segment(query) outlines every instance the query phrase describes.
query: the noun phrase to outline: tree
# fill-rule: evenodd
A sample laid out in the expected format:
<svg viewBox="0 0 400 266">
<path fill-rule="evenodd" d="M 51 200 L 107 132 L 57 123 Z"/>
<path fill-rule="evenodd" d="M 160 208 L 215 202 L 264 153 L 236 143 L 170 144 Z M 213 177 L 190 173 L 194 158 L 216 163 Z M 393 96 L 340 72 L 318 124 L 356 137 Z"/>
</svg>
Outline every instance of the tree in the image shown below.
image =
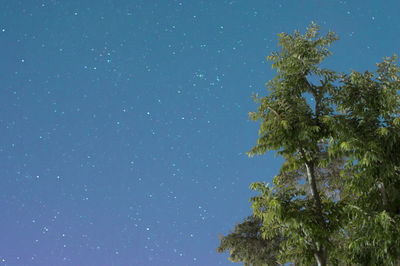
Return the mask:
<svg viewBox="0 0 400 266">
<path fill-rule="evenodd" d="M 262 265 L 279 265 L 278 259 L 282 250 L 281 245 L 285 239 L 280 234 L 268 239 L 262 237 L 263 232 L 262 227 L 263 224 L 261 219 L 255 216 L 249 216 L 241 223 L 236 225 L 233 232 L 229 231 L 229 235 L 223 236 L 219 235 L 220 241 L 220 246 L 216 249 L 220 253 L 229 251 L 230 255 L 229 259 L 233 262 L 244 262 L 246 266 L 251 265 L 255 266 Z M 340 170 L 343 166 L 344 161 L 341 157 L 329 163 L 324 169 L 317 169 L 316 176 L 318 187 L 325 195 L 337 198 L 340 198 L 340 193 L 343 189 L 343 184 L 340 179 Z M 275 179 L 287 185 L 295 187 L 304 193 L 311 194 L 307 183 L 301 183 L 306 173 L 306 169 L 302 167 L 299 169 L 279 174 Z M 323 156 L 327 156 L 326 152 Z M 331 185 L 326 186 L 327 183 Z"/>
<path fill-rule="evenodd" d="M 400 85 L 400 70 L 396 56 L 384 58 L 383 62 L 377 64 L 377 70 L 375 74 L 370 72 L 361 73 L 354 71 L 347 75 L 343 75 L 341 88 L 333 93 L 333 102 L 337 107 L 338 112 L 335 116 L 335 126 L 337 133 L 331 147 L 331 153 L 347 153 L 350 159 L 346 166 L 351 174 L 344 177 L 348 193 L 353 195 L 354 201 L 347 204 L 346 208 L 349 219 L 343 231 L 352 233 L 347 234 L 349 251 L 349 261 L 373 265 L 400 265 L 400 132 L 400 99 L 399 95 Z"/>
<path fill-rule="evenodd" d="M 262 218 L 265 227 L 269 228 L 264 237 L 268 238 L 279 232 L 285 236 L 289 237 L 285 244 L 296 249 L 287 250 L 283 260 L 297 259 L 305 263 L 310 263 L 314 257 L 318 265 L 327 265 L 328 253 L 331 246 L 330 237 L 338 228 L 336 221 L 338 213 L 337 203 L 331 198 L 322 196 L 317 186 L 316 175 L 316 168 L 328 162 L 320 159 L 326 150 L 326 140 L 330 138 L 332 134 L 330 125 L 326 123 L 324 117 L 332 117 L 334 109 L 329 105 L 329 91 L 338 77 L 335 72 L 320 67 L 321 62 L 332 53 L 327 48 L 338 38 L 332 31 L 323 37 L 319 37 L 319 28 L 314 22 L 303 36 L 296 30 L 293 36 L 285 33 L 279 34 L 279 41 L 280 51 L 272 53 L 267 59 L 273 62 L 272 67 L 277 69 L 277 75 L 267 83 L 270 94 L 261 98 L 254 96 L 256 102 L 260 104 L 257 112 L 250 112 L 250 118 L 261 123 L 257 145 L 250 150 L 249 155 L 263 154 L 268 150 L 274 150 L 285 159 L 281 172 L 298 169 L 301 165 L 306 168 L 306 180 L 310 189 L 310 195 L 301 192 L 294 187 L 283 184 L 278 180 L 274 182 L 276 186 L 273 189 L 262 183 L 252 184 L 252 189 L 261 192 L 261 196 L 252 198 L 254 215 Z M 316 86 L 309 81 L 309 77 L 319 77 L 321 84 Z M 306 95 L 312 95 L 314 102 L 313 107 L 307 102 Z"/>
<path fill-rule="evenodd" d="M 321 67 L 321 63 L 330 55 L 329 46 L 338 39 L 335 33 L 329 32 L 320 38 L 318 25 L 312 23 L 303 36 L 296 30 L 293 35 L 281 33 L 278 42 L 281 49 L 268 57 L 277 72 L 276 76 L 267 83 L 269 94 L 263 97 L 253 96 L 259 105 L 258 110 L 250 113 L 250 119 L 261 122 L 257 144 L 248 152 L 249 156 L 260 155 L 272 149 L 285 160 L 278 175 L 274 178 L 272 186 L 260 182 L 251 184 L 251 188 L 261 194 L 252 198 L 253 215 L 261 222 L 259 229 L 261 238 L 269 245 L 279 238 L 279 254 L 273 253 L 277 263 L 291 262 L 303 265 L 373 264 L 390 265 L 400 264 L 400 155 L 400 75 L 396 56 L 384 59 L 378 66 L 377 73 L 353 71 L 349 74 L 340 74 Z M 244 245 L 243 240 L 240 246 L 228 241 L 222 250 L 232 249 L 237 253 Z M 231 239 L 229 235 L 221 240 Z M 320 81 L 315 84 L 311 80 Z"/>
<path fill-rule="evenodd" d="M 236 225 L 233 232 L 231 232 L 226 236 L 219 235 L 220 241 L 220 246 L 216 249 L 220 253 L 230 250 L 230 255 L 229 259 L 233 262 L 244 262 L 244 266 L 255 265 L 253 266 L 274 265 L 278 265 L 277 260 L 277 256 L 279 255 L 280 245 L 282 240 L 279 236 L 269 239 L 264 239 L 261 235 L 262 220 L 254 216 L 249 216 L 241 223 Z"/>
</svg>

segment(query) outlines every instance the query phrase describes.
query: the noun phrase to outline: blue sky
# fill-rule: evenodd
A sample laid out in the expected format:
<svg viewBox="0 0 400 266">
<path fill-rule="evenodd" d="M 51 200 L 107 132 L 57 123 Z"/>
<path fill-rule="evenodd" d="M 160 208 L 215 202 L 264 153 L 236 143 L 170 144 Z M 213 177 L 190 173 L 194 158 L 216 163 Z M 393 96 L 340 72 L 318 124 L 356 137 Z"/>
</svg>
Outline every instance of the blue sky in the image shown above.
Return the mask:
<svg viewBox="0 0 400 266">
<path fill-rule="evenodd" d="M 278 172 L 281 162 L 272 152 L 260 157 L 249 159 L 245 153 L 257 142 L 257 123 L 248 121 L 248 112 L 257 109 L 249 96 L 254 92 L 264 95 L 266 91 L 264 84 L 275 75 L 265 57 L 277 48 L 277 33 L 303 30 L 313 21 L 321 25 L 323 33 L 330 29 L 338 33 L 340 40 L 332 47 L 333 56 L 326 61 L 326 66 L 340 72 L 374 70 L 376 61 L 400 51 L 400 4 L 396 1 L 171 1 L 131 1 L 115 0 L 45 1 L 1 1 L 0 28 L 0 204 L 2 215 L 0 222 L 0 265 L 231 265 L 226 256 L 215 252 L 219 242 L 217 233 L 224 234 L 251 212 L 249 202 L 251 181 L 269 181 Z"/>
</svg>

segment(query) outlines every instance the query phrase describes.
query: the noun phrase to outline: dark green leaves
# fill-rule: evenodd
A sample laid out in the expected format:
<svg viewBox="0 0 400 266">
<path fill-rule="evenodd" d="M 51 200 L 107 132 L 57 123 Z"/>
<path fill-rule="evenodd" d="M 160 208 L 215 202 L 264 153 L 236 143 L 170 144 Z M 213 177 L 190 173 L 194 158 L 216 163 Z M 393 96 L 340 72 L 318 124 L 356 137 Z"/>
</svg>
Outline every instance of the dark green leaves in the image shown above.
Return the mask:
<svg viewBox="0 0 400 266">
<path fill-rule="evenodd" d="M 235 226 L 234 231 L 229 233 L 227 236 L 219 236 L 220 240 L 220 245 L 217 249 L 218 252 L 222 253 L 229 250 L 230 255 L 229 259 L 233 262 L 245 262 L 245 265 L 254 265 L 258 266 L 265 265 L 278 265 L 277 260 L 277 256 L 279 256 L 280 245 L 283 239 L 280 235 L 269 239 L 262 238 L 261 234 L 262 220 L 254 216 L 249 216 L 241 223 Z"/>
</svg>

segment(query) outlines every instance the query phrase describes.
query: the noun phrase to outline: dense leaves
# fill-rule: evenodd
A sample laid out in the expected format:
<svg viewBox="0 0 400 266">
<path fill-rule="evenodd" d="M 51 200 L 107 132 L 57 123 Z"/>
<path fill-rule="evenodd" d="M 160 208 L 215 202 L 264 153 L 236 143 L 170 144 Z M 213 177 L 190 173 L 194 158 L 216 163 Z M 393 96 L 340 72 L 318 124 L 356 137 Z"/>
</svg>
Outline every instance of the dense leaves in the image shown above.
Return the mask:
<svg viewBox="0 0 400 266">
<path fill-rule="evenodd" d="M 354 201 L 347 204 L 349 220 L 344 229 L 351 232 L 348 236 L 349 258 L 354 262 L 387 265 L 393 265 L 400 262 L 400 195 L 400 128 L 399 124 L 400 108 L 400 99 L 399 94 L 400 84 L 399 69 L 396 56 L 389 58 L 385 58 L 382 63 L 377 64 L 378 69 L 376 74 L 368 72 L 363 73 L 353 72 L 342 77 L 343 86 L 333 96 L 334 103 L 338 106 L 338 113 L 336 117 L 336 126 L 338 133 L 330 148 L 332 153 L 346 152 L 351 155 L 352 160 L 348 161 L 346 166 L 351 175 L 344 178 L 347 184 L 347 193 L 353 196 Z"/>
<path fill-rule="evenodd" d="M 249 216 L 241 223 L 235 226 L 234 231 L 224 237 L 220 235 L 221 243 L 217 250 L 220 253 L 230 250 L 230 255 L 229 259 L 233 262 L 244 262 L 244 266 L 253 265 L 259 266 L 264 265 L 278 265 L 276 257 L 279 255 L 279 247 L 282 240 L 281 236 L 276 236 L 270 239 L 265 239 L 261 234 L 262 220 L 254 216 Z"/>
<path fill-rule="evenodd" d="M 274 78 L 267 83 L 269 94 L 263 97 L 253 96 L 259 106 L 257 111 L 250 113 L 250 119 L 261 122 L 257 144 L 248 152 L 249 156 L 260 155 L 272 149 L 285 159 L 280 171 L 271 185 L 260 182 L 251 184 L 251 188 L 260 194 L 251 199 L 254 217 L 235 227 L 235 232 L 221 238 L 220 252 L 230 249 L 232 261 L 242 261 L 252 265 L 264 265 L 282 264 L 290 262 L 301 265 L 337 265 L 350 264 L 373 265 L 398 265 L 400 261 L 400 155 L 400 71 L 396 56 L 385 58 L 377 66 L 376 73 L 370 72 L 361 73 L 353 71 L 349 74 L 340 74 L 322 67 L 321 63 L 330 55 L 329 46 L 339 38 L 332 31 L 321 37 L 318 25 L 312 23 L 303 36 L 297 31 L 292 35 L 284 33 L 279 34 L 280 50 L 271 54 L 268 58 L 277 72 Z M 251 227 L 259 242 L 253 242 L 249 239 L 238 237 L 251 220 L 258 222 Z M 267 251 L 265 260 L 260 254 L 259 248 L 265 245 Z"/>
</svg>

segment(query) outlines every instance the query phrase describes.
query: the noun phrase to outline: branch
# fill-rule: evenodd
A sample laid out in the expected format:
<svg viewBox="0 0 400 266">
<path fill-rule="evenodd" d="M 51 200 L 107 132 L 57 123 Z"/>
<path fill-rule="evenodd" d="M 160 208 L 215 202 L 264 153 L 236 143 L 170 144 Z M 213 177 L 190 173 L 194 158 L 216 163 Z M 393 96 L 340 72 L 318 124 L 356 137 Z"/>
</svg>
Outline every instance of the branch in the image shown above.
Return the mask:
<svg viewBox="0 0 400 266">
<path fill-rule="evenodd" d="M 378 187 L 380 190 L 382 198 L 382 201 L 385 208 L 387 208 L 388 204 L 388 199 L 385 187 L 383 183 L 384 182 L 379 182 Z"/>
<path fill-rule="evenodd" d="M 269 106 L 266 107 L 270 110 L 281 120 L 281 116 L 278 114 L 280 113 L 278 113 L 273 109 Z"/>
<path fill-rule="evenodd" d="M 319 192 L 317 187 L 315 173 L 315 168 L 314 161 L 313 159 L 309 160 L 307 160 L 306 155 L 304 150 L 300 145 L 300 152 L 302 156 L 305 163 L 307 173 L 307 177 L 311 192 L 311 194 L 314 200 L 314 204 L 319 220 L 320 225 L 324 228 L 326 227 L 324 220 L 322 212 L 322 204 Z"/>
<path fill-rule="evenodd" d="M 304 77 L 305 82 L 307 86 L 310 90 L 315 100 L 315 113 L 317 118 L 319 115 L 320 109 L 319 111 L 320 103 L 320 98 L 318 94 L 316 89 L 310 84 L 306 77 Z"/>
</svg>

